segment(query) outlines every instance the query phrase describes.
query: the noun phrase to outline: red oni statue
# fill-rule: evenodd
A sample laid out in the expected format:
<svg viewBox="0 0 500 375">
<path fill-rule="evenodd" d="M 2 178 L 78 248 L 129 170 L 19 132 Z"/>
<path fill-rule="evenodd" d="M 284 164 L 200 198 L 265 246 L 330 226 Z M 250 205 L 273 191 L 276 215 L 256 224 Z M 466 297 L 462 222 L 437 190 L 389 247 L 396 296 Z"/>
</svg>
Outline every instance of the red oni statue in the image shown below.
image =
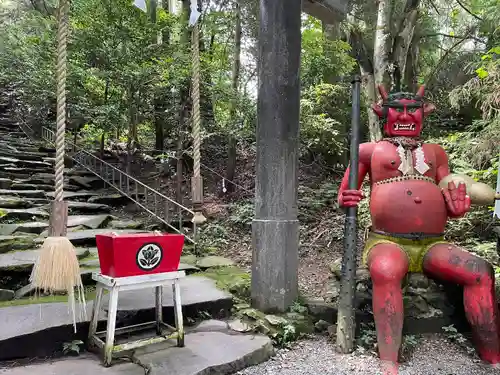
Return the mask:
<svg viewBox="0 0 500 375">
<path fill-rule="evenodd" d="M 492 266 L 484 260 L 444 240 L 443 235 L 448 218 L 462 218 L 470 208 L 471 200 L 463 183 L 456 185 L 451 181 L 444 190 L 438 186 L 441 180 L 450 174 L 447 156 L 443 148 L 436 144 L 424 143 L 419 139 L 424 118 L 436 108 L 432 105 L 423 101 L 424 85 L 415 93 L 396 93 L 389 95 L 382 86 L 378 88 L 383 100 L 382 105 L 373 104 L 372 109 L 384 123 L 385 138 L 378 142 L 361 144 L 359 148 L 359 171 L 358 190 L 348 190 L 348 168 L 341 183 L 338 200 L 341 207 L 357 206 L 364 195 L 360 189 L 365 176 L 369 175 L 371 188 L 370 207 L 372 227 L 365 244 L 363 261 L 370 271 L 373 284 L 373 308 L 380 359 L 397 370 L 398 354 L 402 339 L 403 315 L 402 280 L 408 272 L 422 272 L 429 277 L 464 285 L 464 304 L 466 315 L 472 327 L 477 350 L 482 359 L 493 364 L 500 362 L 500 349 L 498 311 L 494 291 L 494 274 Z"/>
</svg>

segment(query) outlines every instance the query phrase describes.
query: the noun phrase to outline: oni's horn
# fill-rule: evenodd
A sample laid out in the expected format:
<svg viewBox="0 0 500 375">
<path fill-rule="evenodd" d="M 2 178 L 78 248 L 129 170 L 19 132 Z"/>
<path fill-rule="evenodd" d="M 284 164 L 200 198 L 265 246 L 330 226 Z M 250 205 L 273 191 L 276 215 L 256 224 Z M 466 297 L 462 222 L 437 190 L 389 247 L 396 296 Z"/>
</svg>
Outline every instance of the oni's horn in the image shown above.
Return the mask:
<svg viewBox="0 0 500 375">
<path fill-rule="evenodd" d="M 388 99 L 388 95 L 386 90 L 384 86 L 382 85 L 378 85 L 378 90 L 383 100 L 386 101 Z"/>
<path fill-rule="evenodd" d="M 425 91 L 425 85 L 421 85 L 418 90 L 416 95 L 421 98 L 423 98 Z"/>
</svg>

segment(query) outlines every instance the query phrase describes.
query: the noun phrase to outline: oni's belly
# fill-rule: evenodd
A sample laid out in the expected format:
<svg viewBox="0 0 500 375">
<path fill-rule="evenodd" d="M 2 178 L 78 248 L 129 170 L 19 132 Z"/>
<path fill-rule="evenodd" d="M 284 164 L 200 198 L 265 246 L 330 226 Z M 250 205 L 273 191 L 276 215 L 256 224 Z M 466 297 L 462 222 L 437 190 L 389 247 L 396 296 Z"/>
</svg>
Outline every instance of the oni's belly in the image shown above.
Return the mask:
<svg viewBox="0 0 500 375">
<path fill-rule="evenodd" d="M 431 182 L 414 180 L 416 181 L 407 181 L 378 185 L 374 185 L 371 193 L 370 208 L 372 223 L 374 229 L 392 233 L 403 233 L 418 232 L 432 234 L 443 233 L 447 222 L 447 211 L 443 195 L 440 188 Z"/>
</svg>

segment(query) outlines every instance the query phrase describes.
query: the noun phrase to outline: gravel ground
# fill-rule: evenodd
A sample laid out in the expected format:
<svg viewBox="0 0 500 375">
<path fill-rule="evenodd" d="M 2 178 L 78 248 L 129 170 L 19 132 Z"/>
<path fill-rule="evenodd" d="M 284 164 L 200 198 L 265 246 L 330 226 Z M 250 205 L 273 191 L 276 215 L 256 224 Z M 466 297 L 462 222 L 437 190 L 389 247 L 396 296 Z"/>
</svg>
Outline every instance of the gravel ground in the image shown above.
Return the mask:
<svg viewBox="0 0 500 375">
<path fill-rule="evenodd" d="M 341 355 L 335 352 L 333 345 L 326 337 L 318 337 L 313 339 L 299 342 L 290 350 L 280 350 L 274 358 L 263 364 L 245 369 L 237 374 L 244 375 L 338 375 L 380 375 L 378 360 L 374 356 L 358 354 L 348 355 Z M 492 367 L 467 354 L 464 350 L 457 345 L 439 335 L 423 337 L 419 342 L 407 362 L 401 364 L 399 374 L 400 375 L 500 375 L 500 369 Z"/>
</svg>

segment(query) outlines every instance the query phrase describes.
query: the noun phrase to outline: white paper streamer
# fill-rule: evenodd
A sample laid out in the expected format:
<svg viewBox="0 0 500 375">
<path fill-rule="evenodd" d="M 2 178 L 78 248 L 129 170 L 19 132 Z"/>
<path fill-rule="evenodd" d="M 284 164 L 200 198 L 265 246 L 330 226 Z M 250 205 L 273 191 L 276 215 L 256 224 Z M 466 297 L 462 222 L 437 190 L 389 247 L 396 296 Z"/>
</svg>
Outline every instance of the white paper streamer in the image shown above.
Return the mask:
<svg viewBox="0 0 500 375">
<path fill-rule="evenodd" d="M 147 7 L 146 0 L 134 0 L 134 5 L 145 12 L 147 11 Z"/>
<path fill-rule="evenodd" d="M 198 10 L 198 1 L 196 0 L 191 0 L 190 3 L 190 8 L 191 12 L 190 13 L 189 26 L 194 26 L 198 20 L 201 14 Z"/>
</svg>

